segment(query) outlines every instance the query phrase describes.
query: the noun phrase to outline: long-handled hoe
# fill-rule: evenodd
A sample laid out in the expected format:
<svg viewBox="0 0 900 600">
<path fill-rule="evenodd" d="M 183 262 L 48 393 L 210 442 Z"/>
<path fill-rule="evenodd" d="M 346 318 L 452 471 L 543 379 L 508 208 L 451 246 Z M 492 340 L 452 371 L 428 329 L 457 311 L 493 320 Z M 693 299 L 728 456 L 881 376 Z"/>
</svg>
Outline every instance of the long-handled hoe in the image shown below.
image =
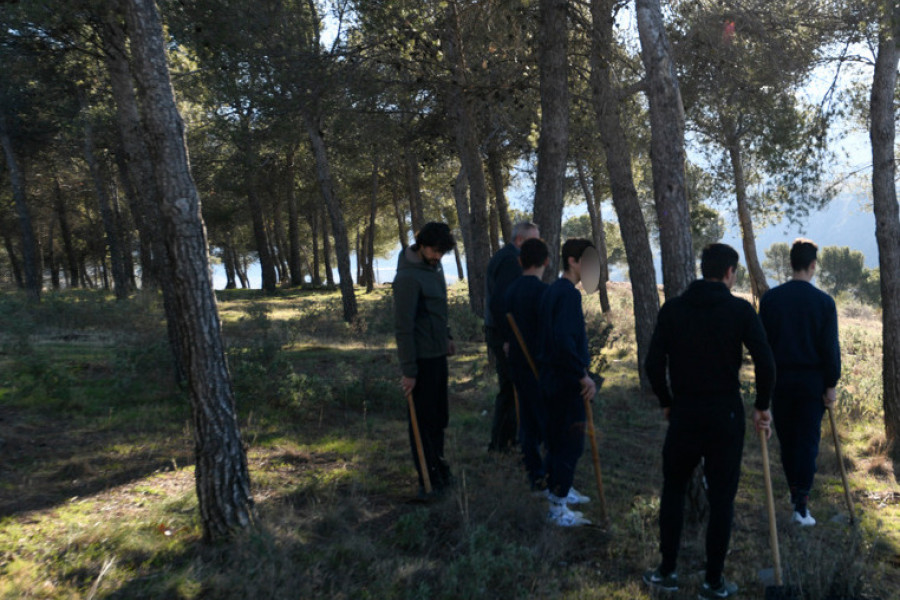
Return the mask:
<svg viewBox="0 0 900 600">
<path fill-rule="evenodd" d="M 849 521 L 852 525 L 855 521 L 855 516 L 853 504 L 849 489 L 847 477 L 838 433 L 832 407 L 828 405 L 827 409 L 829 416 L 832 434 L 834 442 L 836 455 L 839 465 L 843 486 L 845 499 L 849 513 Z"/>
<path fill-rule="evenodd" d="M 601 470 L 592 413 L 591 402 L 589 399 L 585 399 L 585 407 L 587 423 L 587 430 L 591 444 L 594 469 L 599 497 L 602 521 L 607 522 L 607 511 L 605 497 L 603 487 Z M 508 312 L 506 316 L 511 328 L 535 378 L 539 380 L 539 374 L 535 364 L 528 350 L 520 331 L 512 314 Z"/>
<path fill-rule="evenodd" d="M 759 430 L 762 451 L 764 479 L 765 483 L 769 526 L 769 538 L 774 564 L 774 585 L 765 585 L 765 600 L 785 600 L 794 597 L 792 591 L 786 588 L 783 584 L 782 572 L 777 531 L 773 491 L 769 462 L 766 430 Z M 760 572 L 760 578 L 767 582 L 771 576 L 767 568 Z"/>
<path fill-rule="evenodd" d="M 425 493 L 430 495 L 432 488 L 428 468 L 425 458 L 423 446 L 419 429 L 415 407 L 411 391 L 406 396 L 410 412 L 411 424 L 418 457 L 419 463 L 424 485 Z"/>
</svg>

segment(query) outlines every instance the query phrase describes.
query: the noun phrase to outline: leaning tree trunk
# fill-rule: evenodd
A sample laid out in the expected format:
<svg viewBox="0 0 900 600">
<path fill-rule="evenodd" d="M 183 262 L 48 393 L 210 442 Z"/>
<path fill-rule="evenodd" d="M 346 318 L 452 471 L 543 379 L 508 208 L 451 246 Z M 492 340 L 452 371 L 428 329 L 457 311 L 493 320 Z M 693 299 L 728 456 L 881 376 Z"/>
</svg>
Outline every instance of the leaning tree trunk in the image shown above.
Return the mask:
<svg viewBox="0 0 900 600">
<path fill-rule="evenodd" d="M 82 98 L 82 109 L 84 113 L 83 134 L 84 132 L 83 149 L 84 155 L 94 187 L 105 232 L 110 258 L 115 297 L 119 300 L 127 298 L 131 287 L 125 269 L 122 253 L 122 247 L 106 187 L 95 153 L 94 146 L 93 126 L 87 113 L 88 105 Z"/>
<path fill-rule="evenodd" d="M 470 304 L 473 311 L 478 317 L 484 317 L 485 279 L 487 265 L 490 259 L 490 245 L 488 235 L 488 213 L 486 185 L 473 107 L 465 90 L 468 70 L 460 33 L 459 19 L 455 2 L 451 2 L 447 11 L 448 22 L 444 37 L 445 53 L 454 77 L 449 86 L 447 98 L 454 125 L 453 129 L 458 154 L 468 180 L 469 196 L 468 208 L 469 244 L 466 248 Z"/>
<path fill-rule="evenodd" d="M 33 301 L 39 301 L 42 287 L 41 276 L 41 269 L 39 263 L 40 255 L 37 249 L 37 243 L 34 233 L 30 211 L 26 200 L 25 185 L 7 128 L 5 115 L 0 114 L 0 144 L 3 148 L 12 187 L 13 197 L 19 224 L 22 242 L 25 287 L 28 298 Z"/>
<path fill-rule="evenodd" d="M 534 203 L 534 221 L 551 251 L 549 264 L 544 273 L 544 281 L 551 281 L 556 278 L 561 268 L 559 254 L 568 144 L 569 96 L 567 78 L 567 14 L 568 0 L 539 0 L 538 62 L 540 78 L 541 119 Z"/>
<path fill-rule="evenodd" d="M 598 293 L 602 312 L 607 313 L 611 310 L 606 283 L 609 279 L 608 258 L 608 251 L 598 191 L 599 185 L 596 173 L 593 178 L 593 187 L 588 184 L 583 162 L 579 157 L 576 161 L 578 177 L 586 202 L 588 212 L 591 223 L 592 239 L 600 260 L 600 275 Z"/>
<path fill-rule="evenodd" d="M 512 229 L 513 225 L 509 215 L 509 204 L 505 192 L 505 181 L 501 153 L 496 141 L 492 141 L 487 152 L 487 165 L 491 180 L 494 193 L 495 204 L 499 219 L 499 224 L 505 244 L 513 241 L 511 237 Z"/>
<path fill-rule="evenodd" d="M 739 142 L 732 142 L 728 147 L 733 172 L 737 209 L 741 230 L 744 255 L 750 277 L 753 297 L 756 303 L 769 288 L 766 279 L 758 258 L 751 214 L 746 194 L 746 187 L 743 170 L 742 159 L 742 154 Z"/>
<path fill-rule="evenodd" d="M 651 128 L 651 157 L 655 205 L 659 229 L 665 298 L 670 299 L 682 293 L 695 278 L 695 262 L 692 243 L 690 213 L 685 187 L 684 111 L 670 45 L 665 30 L 659 0 L 636 0 L 637 17 L 642 57 L 646 72 Z"/>
<path fill-rule="evenodd" d="M 649 238 L 633 179 L 630 145 L 621 121 L 618 89 L 614 87 L 609 59 L 612 55 L 614 11 L 615 0 L 591 0 L 592 24 L 591 75 L 592 98 L 605 153 L 613 203 L 618 218 L 627 260 L 632 288 L 638 365 L 641 387 L 647 391 L 649 385 L 643 365 L 649 346 L 659 309 L 659 297 Z"/>
<path fill-rule="evenodd" d="M 321 225 L 320 231 L 323 243 L 322 254 L 322 260 L 326 276 L 326 283 L 328 287 L 334 287 L 334 276 L 332 266 L 330 238 L 328 232 L 328 216 L 325 211 L 321 211 Z"/>
<path fill-rule="evenodd" d="M 356 317 L 358 312 L 353 283 L 351 275 L 349 243 L 340 202 L 336 195 L 325 144 L 319 124 L 309 115 L 305 115 L 306 126 L 316 163 L 317 178 L 323 198 L 331 220 L 335 246 L 343 308 L 343 317 L 346 322 L 352 322 Z M 330 268 L 326 263 L 326 270 Z"/>
<path fill-rule="evenodd" d="M 885 431 L 894 465 L 900 464 L 900 216 L 896 191 L 894 146 L 895 142 L 895 94 L 899 51 L 896 39 L 900 36 L 900 9 L 895 8 L 891 15 L 889 2 L 883 2 L 886 14 L 882 18 L 870 103 L 870 136 L 873 158 L 873 205 L 876 221 L 876 238 L 878 246 L 881 283 L 883 338 L 883 398 Z"/>
<path fill-rule="evenodd" d="M 233 391 L 228 371 L 209 265 L 206 231 L 200 212 L 200 201 L 190 170 L 184 134 L 184 125 L 176 106 L 167 65 L 162 27 L 154 0 L 127 0 L 127 15 L 136 75 L 142 91 L 143 116 L 161 193 L 161 215 L 168 249 L 169 275 L 173 280 L 174 301 L 186 335 L 183 339 L 192 408 L 196 458 L 195 477 L 205 541 L 228 538 L 235 530 L 247 527 L 255 518 L 246 458 L 237 421 Z"/>
</svg>

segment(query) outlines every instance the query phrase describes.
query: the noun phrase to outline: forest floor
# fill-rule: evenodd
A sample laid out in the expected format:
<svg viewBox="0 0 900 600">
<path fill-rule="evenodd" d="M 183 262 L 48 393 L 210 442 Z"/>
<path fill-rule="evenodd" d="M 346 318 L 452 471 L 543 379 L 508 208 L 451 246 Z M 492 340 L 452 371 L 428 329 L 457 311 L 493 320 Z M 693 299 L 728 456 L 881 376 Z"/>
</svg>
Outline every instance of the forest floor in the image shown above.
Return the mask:
<svg viewBox="0 0 900 600">
<path fill-rule="evenodd" d="M 7 291 L 0 298 L 0 598 L 404 598 L 561 598 L 640 599 L 652 597 L 639 575 L 657 564 L 661 447 L 666 427 L 654 398 L 639 392 L 628 285 L 611 285 L 613 312 L 600 316 L 595 298 L 585 299 L 595 363 L 607 379 L 593 406 L 609 521 L 602 524 L 588 447 L 577 469 L 576 487 L 594 499 L 582 509 L 597 524 L 569 531 L 545 523 L 546 501 L 531 496 L 517 455 L 487 453 L 496 382 L 484 352 L 480 323 L 469 311 L 464 284 L 451 287 L 451 319 L 460 352 L 450 360 L 451 415 L 446 449 L 457 483 L 446 495 L 428 504 L 418 503 L 392 333 L 390 289 L 358 294 L 362 319 L 352 326 L 341 322 L 338 292 L 298 290 L 267 297 L 246 290 L 220 293 L 220 308 L 260 526 L 225 545 L 203 546 L 193 478 L 193 445 L 187 396 L 173 381 L 162 318 L 155 298 L 139 296 L 120 304 L 96 291 L 49 294 L 37 308 Z M 900 488 L 886 455 L 880 403 L 880 324 L 874 311 L 849 302 L 840 306 L 844 375 L 836 413 L 858 522 L 849 526 L 837 460 L 826 418 L 811 508 L 820 524 L 807 530 L 792 526 L 776 440 L 769 441 L 785 582 L 810 598 L 900 598 Z M 759 571 L 771 567 L 760 445 L 748 421 L 743 467 L 726 575 L 741 585 L 743 598 L 764 597 Z M 682 590 L 665 598 L 694 598 L 701 581 L 704 561 L 703 527 L 687 524 L 680 559 Z M 752 366 L 745 368 L 745 403 L 749 414 L 753 396 Z"/>
</svg>

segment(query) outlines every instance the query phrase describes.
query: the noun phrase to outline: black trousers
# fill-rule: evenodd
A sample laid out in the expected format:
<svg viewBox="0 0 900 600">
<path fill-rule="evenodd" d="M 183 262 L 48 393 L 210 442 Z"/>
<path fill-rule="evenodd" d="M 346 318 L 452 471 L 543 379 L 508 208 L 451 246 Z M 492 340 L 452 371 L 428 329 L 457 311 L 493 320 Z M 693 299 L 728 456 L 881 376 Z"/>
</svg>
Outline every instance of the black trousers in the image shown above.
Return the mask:
<svg viewBox="0 0 900 600">
<path fill-rule="evenodd" d="M 545 458 L 541 452 L 541 446 L 546 439 L 547 408 L 538 382 L 528 365 L 514 365 L 510 364 L 510 371 L 518 397 L 520 422 L 518 432 L 523 462 L 533 489 L 539 489 L 547 485 L 546 480 L 548 469 L 549 454 Z"/>
<path fill-rule="evenodd" d="M 545 430 L 548 455 L 548 489 L 558 497 L 565 497 L 572 486 L 577 463 L 583 453 L 586 428 L 586 413 L 584 401 L 580 394 L 581 386 L 579 380 L 573 375 L 558 372 L 551 368 L 541 368 L 540 383 L 546 406 L 547 421 Z"/>
<path fill-rule="evenodd" d="M 779 378 L 774 391 L 772 404 L 774 425 L 781 449 L 781 461 L 790 490 L 792 503 L 805 502 L 811 490 L 816 469 L 816 461 L 819 449 L 822 421 L 825 409 L 823 401 L 824 385 L 821 373 L 814 371 L 799 372 L 779 372 Z"/>
<path fill-rule="evenodd" d="M 495 402 L 489 449 L 503 451 L 512 449 L 516 444 L 516 431 L 517 427 L 515 407 L 514 386 L 510 375 L 507 358 L 503 348 L 504 341 L 496 328 L 486 327 L 485 332 L 486 344 L 494 359 L 499 389 Z"/>
<path fill-rule="evenodd" d="M 717 403 L 694 409 L 673 407 L 663 450 L 663 472 L 664 480 L 660 511 L 660 548 L 662 556 L 661 570 L 665 573 L 675 570 L 682 529 L 685 493 L 693 471 L 702 458 L 708 489 L 710 512 L 706 538 L 707 569 L 706 581 L 716 585 L 722 576 L 725 558 L 730 538 L 734 508 L 734 500 L 738 487 L 745 429 L 743 406 L 739 397 L 722 399 Z"/>
<path fill-rule="evenodd" d="M 446 356 L 434 358 L 417 359 L 418 373 L 413 391 L 413 399 L 417 415 L 418 424 L 429 475 L 432 487 L 438 491 L 450 482 L 450 469 L 444 458 L 444 444 L 445 430 L 449 421 L 448 396 L 448 369 Z M 413 460 L 416 467 L 420 486 L 425 486 L 419 461 L 409 411 L 407 411 L 409 424 L 408 431 Z"/>
</svg>

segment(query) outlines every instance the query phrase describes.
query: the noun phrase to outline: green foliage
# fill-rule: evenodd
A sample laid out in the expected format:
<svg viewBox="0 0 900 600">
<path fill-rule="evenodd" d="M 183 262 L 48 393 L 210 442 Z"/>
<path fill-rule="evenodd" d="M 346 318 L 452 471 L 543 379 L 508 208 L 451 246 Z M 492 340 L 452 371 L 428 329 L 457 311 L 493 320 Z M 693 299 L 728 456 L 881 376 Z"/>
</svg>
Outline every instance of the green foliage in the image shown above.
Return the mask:
<svg viewBox="0 0 900 600">
<path fill-rule="evenodd" d="M 852 250 L 848 247 L 826 246 L 819 251 L 817 274 L 819 281 L 825 290 L 834 295 L 854 290 L 863 282 L 864 257 L 861 251 Z"/>
<path fill-rule="evenodd" d="M 607 259 L 609 265 L 625 266 L 627 262 L 624 246 L 618 224 L 614 222 L 604 221 L 603 225 L 607 249 Z M 561 231 L 561 239 L 564 241 L 571 238 L 581 238 L 593 240 L 592 228 L 589 215 L 584 214 L 579 216 L 569 218 L 563 223 Z"/>
<path fill-rule="evenodd" d="M 862 277 L 857 287 L 857 297 L 864 303 L 876 307 L 881 307 L 881 293 L 880 268 L 869 269 L 864 267 Z"/>
<path fill-rule="evenodd" d="M 775 242 L 765 252 L 765 259 L 762 265 L 764 270 L 768 276 L 776 280 L 779 284 L 787 281 L 792 277 L 793 271 L 790 261 L 790 246 L 784 242 Z"/>
</svg>

